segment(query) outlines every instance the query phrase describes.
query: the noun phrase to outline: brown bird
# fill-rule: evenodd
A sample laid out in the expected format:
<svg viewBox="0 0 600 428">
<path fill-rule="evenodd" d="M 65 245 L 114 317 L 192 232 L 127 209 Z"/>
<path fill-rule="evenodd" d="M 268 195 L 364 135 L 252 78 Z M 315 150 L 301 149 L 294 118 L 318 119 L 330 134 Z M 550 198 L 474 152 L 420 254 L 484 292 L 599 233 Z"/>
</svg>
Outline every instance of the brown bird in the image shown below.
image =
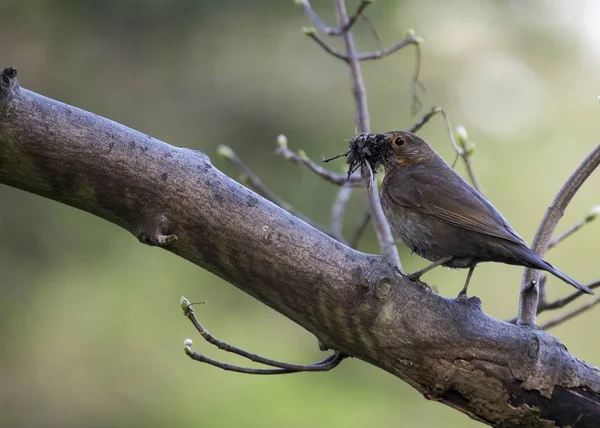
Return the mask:
<svg viewBox="0 0 600 428">
<path fill-rule="evenodd" d="M 593 294 L 591 289 L 571 278 L 540 258 L 528 247 L 526 242 L 510 227 L 500 213 L 478 192 L 449 167 L 423 139 L 408 131 L 391 131 L 384 134 L 361 134 L 354 138 L 354 152 L 352 146 L 347 160 L 351 168 L 357 169 L 359 163 L 369 162 L 374 171 L 378 163 L 382 163 L 385 169 L 381 198 L 384 211 L 393 230 L 413 252 L 433 262 L 428 266 L 410 275 L 411 279 L 417 279 L 426 272 L 439 265 L 455 268 L 470 268 L 465 284 L 457 298 L 466 298 L 467 288 L 475 267 L 479 262 L 498 262 L 529 267 L 546 271 L 585 293 Z"/>
</svg>

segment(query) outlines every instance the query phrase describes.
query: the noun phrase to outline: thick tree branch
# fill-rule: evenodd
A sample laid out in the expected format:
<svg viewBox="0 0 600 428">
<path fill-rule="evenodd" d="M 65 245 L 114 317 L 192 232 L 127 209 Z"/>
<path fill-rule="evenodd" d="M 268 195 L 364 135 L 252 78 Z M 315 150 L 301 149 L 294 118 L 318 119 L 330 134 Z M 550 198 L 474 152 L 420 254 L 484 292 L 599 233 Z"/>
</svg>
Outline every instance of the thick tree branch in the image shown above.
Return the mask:
<svg viewBox="0 0 600 428">
<path fill-rule="evenodd" d="M 341 234 L 336 234 L 300 212 L 292 205 L 278 196 L 278 195 L 265 185 L 263 181 L 251 170 L 246 165 L 230 147 L 222 145 L 217 148 L 218 154 L 226 160 L 236 166 L 245 179 L 239 181 L 246 181 L 249 186 L 264 197 L 319 230 L 340 241 L 343 241 Z"/>
<path fill-rule="evenodd" d="M 218 275 L 315 334 L 325 346 L 377 366 L 409 383 L 426 397 L 446 404 L 486 424 L 507 427 L 600 426 L 600 371 L 570 355 L 557 339 L 542 331 L 498 321 L 484 314 L 477 297 L 461 303 L 429 292 L 398 273 L 383 257 L 356 252 L 331 238 L 222 174 L 203 153 L 169 145 L 116 123 L 18 87 L 11 69 L 0 75 L 0 182 L 85 210 L 120 226 L 149 243 L 155 243 L 158 235 L 177 235 L 178 239 L 164 248 Z"/>
<path fill-rule="evenodd" d="M 548 208 L 539 226 L 530 248 L 539 256 L 543 256 L 547 250 L 552 238 L 555 229 L 565 210 L 575 194 L 600 163 L 600 145 L 597 145 L 592 151 L 575 170 L 560 190 Z M 536 316 L 538 308 L 539 292 L 538 284 L 540 275 L 539 271 L 526 268 L 523 276 L 519 303 L 518 324 L 535 326 L 536 322 Z"/>
</svg>

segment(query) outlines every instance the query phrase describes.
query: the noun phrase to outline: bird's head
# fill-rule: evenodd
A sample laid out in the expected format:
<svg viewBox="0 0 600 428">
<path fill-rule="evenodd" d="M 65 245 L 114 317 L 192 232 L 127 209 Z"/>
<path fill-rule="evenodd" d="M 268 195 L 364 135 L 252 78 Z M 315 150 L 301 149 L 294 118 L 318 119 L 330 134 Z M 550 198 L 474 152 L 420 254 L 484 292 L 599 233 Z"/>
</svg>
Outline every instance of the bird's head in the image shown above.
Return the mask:
<svg viewBox="0 0 600 428">
<path fill-rule="evenodd" d="M 387 154 L 382 161 L 386 168 L 397 166 L 401 167 L 418 164 L 429 159 L 433 156 L 433 151 L 423 139 L 413 133 L 406 131 L 390 131 L 383 134 L 385 141 L 389 148 Z"/>
<path fill-rule="evenodd" d="M 436 156 L 435 153 L 423 139 L 413 133 L 406 131 L 391 131 L 381 134 L 361 133 L 350 140 L 350 149 L 348 153 L 347 162 L 350 166 L 349 173 L 354 171 L 368 162 L 374 171 L 379 164 L 383 164 L 386 170 L 398 167 L 403 167 L 421 163 Z"/>
</svg>

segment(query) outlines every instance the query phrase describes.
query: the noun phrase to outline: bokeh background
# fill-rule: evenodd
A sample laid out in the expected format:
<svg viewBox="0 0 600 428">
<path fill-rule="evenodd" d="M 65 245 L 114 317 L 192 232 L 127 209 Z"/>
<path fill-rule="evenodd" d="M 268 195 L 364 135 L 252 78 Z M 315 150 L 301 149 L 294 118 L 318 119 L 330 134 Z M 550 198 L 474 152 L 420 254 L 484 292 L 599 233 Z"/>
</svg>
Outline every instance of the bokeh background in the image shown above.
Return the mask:
<svg viewBox="0 0 600 428">
<path fill-rule="evenodd" d="M 291 427 L 431 426 L 468 427 L 480 425 L 442 404 L 429 402 L 399 380 L 358 360 L 347 360 L 334 372 L 263 378 L 234 374 L 190 361 L 182 352 L 183 339 L 192 336 L 196 347 L 214 357 L 243 364 L 201 342 L 179 309 L 180 296 L 208 302 L 197 310 L 208 328 L 221 338 L 249 350 L 283 360 L 307 362 L 321 358 L 314 337 L 290 321 L 202 269 L 159 249 L 140 245 L 133 236 L 111 224 L 80 211 L 0 185 L 0 426 Z M 279 195 L 321 223 L 327 223 L 335 188 L 273 154 L 277 134 L 286 133 L 291 148 L 305 150 L 312 158 L 340 153 L 356 127 L 346 65 L 328 56 L 299 30 L 309 22 L 292 1 L 258 0 L 37 1 L 1 0 L 0 5 L 0 66 L 17 66 L 24 87 L 115 120 L 172 144 L 206 151 L 218 167 L 236 177 L 238 172 L 215 154 L 218 144 L 228 144 Z M 473 166 L 488 196 L 520 234 L 530 241 L 549 202 L 571 172 L 600 139 L 600 3 L 594 0 L 534 0 L 378 1 L 365 12 L 371 23 L 360 21 L 355 32 L 360 50 L 377 50 L 376 30 L 383 45 L 394 43 L 411 27 L 424 39 L 421 78 L 427 88 L 422 104 L 444 106 L 454 125 L 464 124 L 476 146 Z M 410 80 L 415 64 L 415 51 L 411 46 L 389 58 L 363 64 L 373 130 L 406 128 L 416 120 L 410 114 Z M 489 264 L 477 268 L 470 292 L 481 297 L 485 311 L 504 320 L 516 315 L 521 268 Z M 548 260 L 583 282 L 599 278 L 600 222 L 590 225 L 547 255 Z M 600 343 L 594 339 L 600 307 L 552 330 L 576 356 L 599 365 Z M 565 215 L 561 230 L 583 218 L 600 200 L 598 173 L 580 191 Z M 456 295 L 467 273 L 437 269 L 426 277 L 444 295 Z M 441 118 L 436 118 L 421 132 L 446 160 L 452 159 L 451 145 Z M 346 230 L 350 234 L 363 215 L 364 197 L 356 191 L 348 210 Z M 313 0 L 313 5 L 327 23 L 334 24 L 333 1 Z M 551 298 L 572 292 L 566 285 L 551 277 L 548 287 Z M 407 272 L 426 264 L 400 246 Z M 378 252 L 371 229 L 359 245 L 364 252 Z M 331 166 L 342 171 L 342 161 Z M 349 11 L 359 2 L 348 1 Z"/>
</svg>

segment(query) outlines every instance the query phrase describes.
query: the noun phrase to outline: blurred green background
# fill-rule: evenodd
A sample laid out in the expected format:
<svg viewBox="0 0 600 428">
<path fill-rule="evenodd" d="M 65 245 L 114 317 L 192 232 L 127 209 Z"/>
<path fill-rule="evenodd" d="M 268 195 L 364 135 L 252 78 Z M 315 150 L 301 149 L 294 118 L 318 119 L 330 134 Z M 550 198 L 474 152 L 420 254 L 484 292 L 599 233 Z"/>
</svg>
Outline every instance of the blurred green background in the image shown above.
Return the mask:
<svg viewBox="0 0 600 428">
<path fill-rule="evenodd" d="M 263 377 L 234 374 L 190 361 L 182 352 L 183 339 L 193 337 L 197 349 L 230 362 L 245 363 L 215 350 L 198 338 L 178 307 L 180 296 L 208 302 L 197 309 L 201 319 L 215 335 L 245 349 L 279 359 L 306 363 L 323 357 L 309 333 L 220 279 L 167 252 L 141 245 L 130 234 L 92 215 L 4 186 L 0 188 L 0 426 L 295 427 L 427 426 L 468 427 L 480 425 L 442 404 L 429 402 L 399 380 L 360 361 L 348 360 L 332 373 Z M 299 30 L 309 22 L 291 0 L 17 1 L 0 1 L 0 67 L 15 66 L 24 87 L 115 120 L 170 143 L 208 152 L 216 166 L 236 177 L 238 172 L 214 154 L 218 144 L 229 144 L 274 191 L 319 222 L 327 223 L 336 188 L 274 155 L 276 134 L 287 134 L 291 149 L 304 149 L 312 158 L 340 153 L 356 127 L 346 65 L 328 56 Z M 424 39 L 421 77 L 428 91 L 421 97 L 425 106 L 444 105 L 454 125 L 465 125 L 476 147 L 473 163 L 486 194 L 520 234 L 530 241 L 549 202 L 574 168 L 598 142 L 600 133 L 600 3 L 594 0 L 580 1 L 389 1 L 379 0 L 365 12 L 385 46 L 397 41 L 409 27 Z M 363 63 L 373 131 L 406 128 L 416 120 L 410 116 L 410 82 L 416 52 L 410 47 L 382 61 Z M 485 311 L 504 320 L 516 314 L 521 268 L 489 263 L 476 269 L 470 292 L 481 297 Z M 600 224 L 592 224 L 547 255 L 548 261 L 585 283 L 598 278 Z M 592 339 L 591 326 L 600 322 L 600 307 L 552 330 L 575 355 L 592 363 L 600 363 L 600 343 Z M 584 217 L 600 200 L 598 173 L 580 190 L 558 229 L 562 230 Z M 467 272 L 436 269 L 425 278 L 445 295 L 456 295 Z M 446 160 L 452 159 L 451 145 L 440 117 L 421 132 Z M 356 191 L 348 210 L 346 230 L 349 235 L 363 215 L 364 198 Z M 356 25 L 357 44 L 362 51 L 379 47 L 367 21 Z M 313 0 L 313 5 L 327 23 L 334 24 L 333 1 Z M 551 298 L 572 292 L 566 285 L 551 277 L 547 286 Z M 407 272 L 426 264 L 400 246 Z M 371 229 L 359 246 L 364 252 L 378 252 Z M 331 166 L 342 171 L 342 161 Z M 359 2 L 348 1 L 349 11 Z"/>
</svg>

